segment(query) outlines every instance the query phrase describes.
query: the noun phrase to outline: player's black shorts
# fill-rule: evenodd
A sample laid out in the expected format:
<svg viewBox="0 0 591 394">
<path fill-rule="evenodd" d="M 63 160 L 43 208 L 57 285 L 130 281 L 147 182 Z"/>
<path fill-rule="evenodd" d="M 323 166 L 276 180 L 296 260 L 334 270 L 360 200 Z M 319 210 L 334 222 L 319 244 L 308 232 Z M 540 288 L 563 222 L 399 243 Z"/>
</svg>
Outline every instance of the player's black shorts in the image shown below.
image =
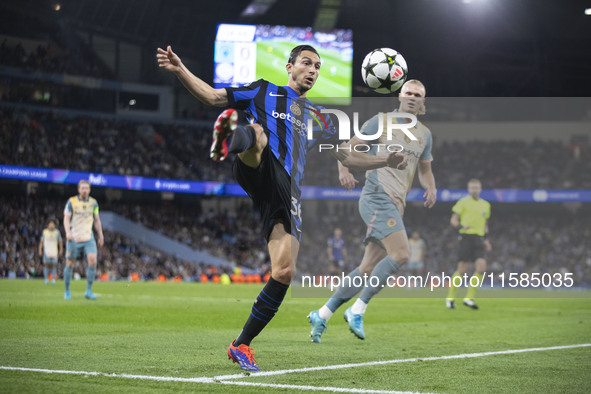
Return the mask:
<svg viewBox="0 0 591 394">
<path fill-rule="evenodd" d="M 472 234 L 459 234 L 458 261 L 463 262 L 474 262 L 478 258 L 484 258 L 485 255 L 484 238 L 478 235 Z"/>
<path fill-rule="evenodd" d="M 263 229 L 266 240 L 268 241 L 275 224 L 282 223 L 287 233 L 292 233 L 300 242 L 301 236 L 299 218 L 294 218 L 292 214 L 292 208 L 299 212 L 299 201 L 292 197 L 291 178 L 273 154 L 268 145 L 262 153 L 260 166 L 256 169 L 245 165 L 237 156 L 233 165 L 233 174 L 236 180 L 247 193 L 253 201 L 255 206 L 259 210 L 263 223 Z"/>
</svg>

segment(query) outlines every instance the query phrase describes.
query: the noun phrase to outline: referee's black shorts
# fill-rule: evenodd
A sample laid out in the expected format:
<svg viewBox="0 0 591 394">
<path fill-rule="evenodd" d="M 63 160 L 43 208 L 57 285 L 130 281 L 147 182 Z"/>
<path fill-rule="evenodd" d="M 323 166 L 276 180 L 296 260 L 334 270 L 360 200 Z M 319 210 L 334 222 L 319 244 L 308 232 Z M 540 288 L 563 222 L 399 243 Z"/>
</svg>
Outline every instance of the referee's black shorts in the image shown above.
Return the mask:
<svg viewBox="0 0 591 394">
<path fill-rule="evenodd" d="M 251 198 L 260 213 L 263 224 L 264 235 L 268 243 L 274 225 L 278 223 L 282 223 L 286 232 L 293 234 L 300 242 L 301 236 L 298 223 L 294 222 L 291 212 L 292 203 L 291 178 L 274 155 L 268 145 L 262 153 L 261 162 L 257 169 L 245 165 L 237 156 L 233 164 L 233 174 L 235 179 Z"/>
<path fill-rule="evenodd" d="M 458 261 L 463 262 L 473 262 L 477 259 L 486 257 L 485 256 L 484 238 L 478 235 L 474 234 L 459 234 Z"/>
</svg>

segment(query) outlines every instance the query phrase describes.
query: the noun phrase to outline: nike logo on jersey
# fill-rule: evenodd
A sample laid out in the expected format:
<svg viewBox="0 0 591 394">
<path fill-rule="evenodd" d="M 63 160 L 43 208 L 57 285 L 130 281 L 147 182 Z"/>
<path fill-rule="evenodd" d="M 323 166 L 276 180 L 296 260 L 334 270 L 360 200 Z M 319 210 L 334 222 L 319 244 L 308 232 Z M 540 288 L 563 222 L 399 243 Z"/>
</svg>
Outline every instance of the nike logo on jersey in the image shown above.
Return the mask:
<svg viewBox="0 0 591 394">
<path fill-rule="evenodd" d="M 279 94 L 275 94 L 271 92 L 270 91 L 269 96 L 276 97 L 284 97 L 284 95 Z"/>
</svg>

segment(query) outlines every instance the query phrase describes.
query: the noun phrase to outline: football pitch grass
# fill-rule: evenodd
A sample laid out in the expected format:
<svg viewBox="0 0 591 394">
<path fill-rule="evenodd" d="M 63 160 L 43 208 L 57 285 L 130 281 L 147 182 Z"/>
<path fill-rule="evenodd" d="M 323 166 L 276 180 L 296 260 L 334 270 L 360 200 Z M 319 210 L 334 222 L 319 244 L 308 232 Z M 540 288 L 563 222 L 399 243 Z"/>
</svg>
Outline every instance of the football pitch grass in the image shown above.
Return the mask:
<svg viewBox="0 0 591 394">
<path fill-rule="evenodd" d="M 322 299 L 287 298 L 274 320 L 252 344 L 262 373 L 247 376 L 227 358 L 227 348 L 241 328 L 262 285 L 224 285 L 188 283 L 116 282 L 96 283 L 94 287 L 98 302 L 83 299 L 85 281 L 73 281 L 71 301 L 63 300 L 63 282 L 45 286 L 41 280 L 0 280 L 0 392 L 91 392 L 95 393 L 116 392 L 298 392 L 302 390 L 357 392 L 401 391 L 450 393 L 591 392 L 591 298 L 483 298 L 478 300 L 481 309 L 477 311 L 458 305 L 456 310 L 447 310 L 442 299 L 422 298 L 373 299 L 365 316 L 366 341 L 359 340 L 352 335 L 342 317 L 345 307 L 340 308 L 330 321 L 320 344 L 311 343 L 306 315 L 323 304 Z M 529 348 L 524 352 L 494 353 Z"/>
</svg>

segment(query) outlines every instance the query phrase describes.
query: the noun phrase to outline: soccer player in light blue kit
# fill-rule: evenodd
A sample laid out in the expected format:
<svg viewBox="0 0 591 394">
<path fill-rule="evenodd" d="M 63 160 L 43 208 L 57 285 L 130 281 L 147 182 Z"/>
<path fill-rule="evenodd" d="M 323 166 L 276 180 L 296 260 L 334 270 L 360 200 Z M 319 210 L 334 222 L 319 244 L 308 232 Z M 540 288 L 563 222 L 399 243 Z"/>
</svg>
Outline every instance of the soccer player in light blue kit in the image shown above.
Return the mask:
<svg viewBox="0 0 591 394">
<path fill-rule="evenodd" d="M 86 256 L 88 266 L 86 270 L 87 282 L 87 289 L 85 293 L 85 299 L 96 300 L 96 296 L 92 292 L 92 285 L 96 277 L 97 255 L 97 243 L 94 237 L 93 226 L 98 235 L 98 246 L 102 247 L 104 240 L 101 221 L 100 222 L 98 202 L 90 196 L 91 187 L 89 182 L 85 180 L 81 180 L 78 184 L 78 195 L 69 198 L 64 210 L 64 226 L 67 240 L 66 249 L 66 266 L 64 270 L 65 294 L 64 299 L 71 299 L 70 286 L 74 264 L 78 258 L 82 255 Z"/>
<path fill-rule="evenodd" d="M 47 227 L 43 230 L 39 246 L 39 255 L 42 259 L 44 266 L 43 271 L 46 286 L 48 283 L 49 270 L 51 269 L 52 279 L 51 283 L 54 284 L 57 276 L 57 271 L 58 257 L 63 255 L 63 245 L 61 233 L 57 227 L 57 221 L 53 218 L 48 221 Z"/>
<path fill-rule="evenodd" d="M 431 208 L 436 202 L 436 188 L 431 166 L 432 156 L 431 152 L 432 138 L 430 130 L 419 121 L 416 126 L 409 131 L 418 139 L 414 142 L 400 130 L 392 135 L 391 141 L 383 133 L 378 142 L 382 144 L 398 144 L 404 147 L 403 153 L 407 155 L 408 166 L 404 169 L 389 169 L 383 168 L 366 171 L 366 181 L 359 203 L 359 211 L 367 226 L 364 255 L 360 265 L 348 275 L 352 284 L 356 282 L 362 283 L 363 275 L 370 275 L 379 278 L 379 284 L 374 287 L 369 285 L 365 287 L 341 286 L 320 310 L 310 312 L 308 318 L 311 325 L 311 336 L 313 342 L 321 343 L 321 336 L 326 329 L 326 324 L 337 308 L 361 291 L 361 295 L 351 307 L 346 310 L 345 317 L 351 331 L 360 339 L 364 339 L 363 316 L 370 300 L 386 285 L 388 277 L 398 271 L 409 259 L 409 242 L 402 219 L 406 197 L 418 167 L 420 183 L 425 190 L 425 207 Z M 410 80 L 404 84 L 399 95 L 400 99 L 399 112 L 421 115 L 425 113 L 424 101 L 426 92 L 423 84 L 417 80 Z M 349 172 L 347 168 L 339 165 L 341 184 L 347 189 L 352 189 L 357 181 Z M 375 116 L 362 126 L 362 134 L 375 135 L 379 127 L 379 117 Z M 366 143 L 357 136 L 350 141 L 351 146 Z M 377 155 L 387 154 L 387 149 L 377 151 L 375 144 L 370 153 Z M 387 117 L 383 116 L 383 121 L 387 121 Z"/>
</svg>

